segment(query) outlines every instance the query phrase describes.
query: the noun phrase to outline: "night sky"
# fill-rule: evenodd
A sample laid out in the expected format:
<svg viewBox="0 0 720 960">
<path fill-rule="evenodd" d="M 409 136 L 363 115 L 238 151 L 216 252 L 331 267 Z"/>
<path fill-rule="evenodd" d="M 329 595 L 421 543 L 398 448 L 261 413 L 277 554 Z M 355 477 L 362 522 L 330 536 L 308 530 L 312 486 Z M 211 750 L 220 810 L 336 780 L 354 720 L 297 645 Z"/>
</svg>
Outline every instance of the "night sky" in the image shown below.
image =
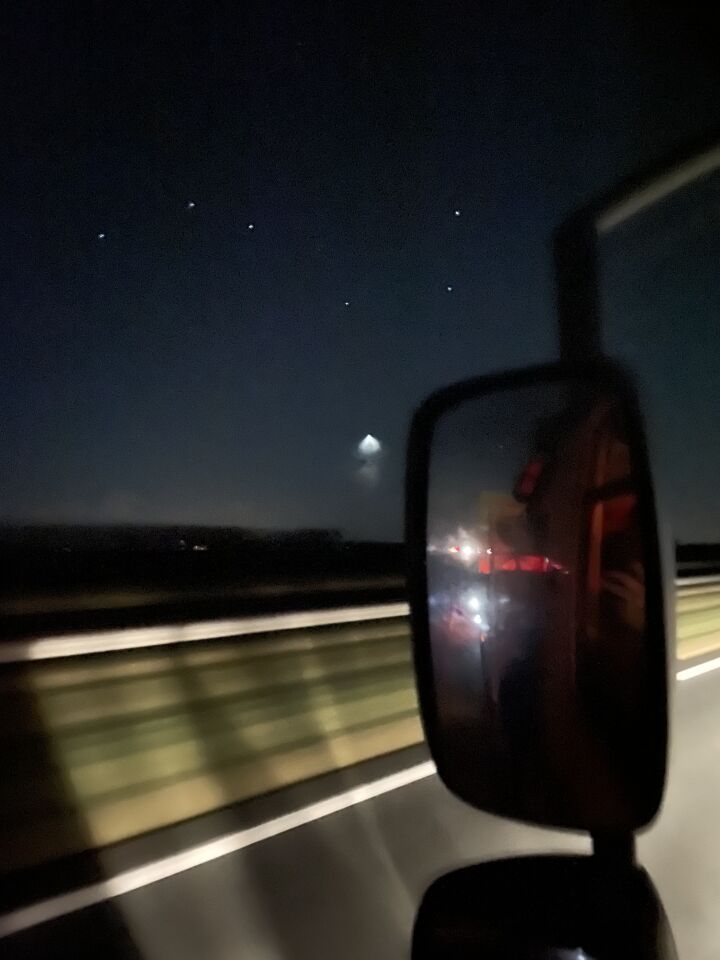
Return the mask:
<svg viewBox="0 0 720 960">
<path fill-rule="evenodd" d="M 404 441 L 411 410 L 431 388 L 468 375 L 548 359 L 556 355 L 549 242 L 552 229 L 565 214 L 619 177 L 717 121 L 716 49 L 662 7 L 646 23 L 626 4 L 589 5 L 581 19 L 576 4 L 541 5 L 456 3 L 400 4 L 177 2 L 19 5 L 4 30 L 2 313 L 7 332 L 0 362 L 3 421 L 0 468 L 0 517 L 10 521 L 179 523 L 336 527 L 353 536 L 393 539 L 401 536 Z M 702 413 L 719 409 L 707 369 L 708 339 L 696 338 L 669 313 L 657 316 L 658 370 L 684 346 L 692 429 L 649 410 L 661 486 L 678 539 L 720 539 L 720 509 L 712 489 L 720 470 L 717 432 L 697 425 Z M 368 432 L 384 445 L 376 472 L 363 471 L 354 449 Z M 664 396 L 660 375 L 651 396 Z"/>
</svg>

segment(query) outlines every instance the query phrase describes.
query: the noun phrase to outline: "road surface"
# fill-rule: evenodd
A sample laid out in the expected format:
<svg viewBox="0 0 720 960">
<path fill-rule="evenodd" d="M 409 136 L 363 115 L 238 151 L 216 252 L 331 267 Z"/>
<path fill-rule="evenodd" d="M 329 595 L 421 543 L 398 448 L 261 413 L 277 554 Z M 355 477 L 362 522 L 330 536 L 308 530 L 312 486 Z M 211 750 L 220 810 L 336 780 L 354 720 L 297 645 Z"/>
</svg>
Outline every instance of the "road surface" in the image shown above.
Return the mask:
<svg viewBox="0 0 720 960">
<path fill-rule="evenodd" d="M 253 958 L 267 960 L 335 960 L 339 957 L 390 960 L 406 956 L 414 911 L 424 888 L 433 877 L 457 865 L 510 853 L 588 849 L 585 839 L 516 825 L 469 809 L 449 795 L 433 774 L 357 803 L 331 814 L 259 840 L 237 850 L 105 902 L 35 926 L 0 940 L 5 957 L 93 956 L 174 960 Z M 659 889 L 683 960 L 717 960 L 720 934 L 720 824 L 720 669 L 712 669 L 676 685 L 671 771 L 666 802 L 657 823 L 640 839 L 639 856 Z M 219 813 L 105 852 L 102 868 L 109 875 L 134 865 L 149 880 L 165 852 L 182 840 L 187 846 L 217 836 L 288 812 L 288 794 L 267 798 L 252 810 Z M 360 773 L 376 784 L 393 769 L 418 769 L 424 758 L 416 747 L 354 771 L 338 772 L 318 783 L 297 787 L 289 802 L 296 811 L 324 796 L 345 794 Z"/>
</svg>

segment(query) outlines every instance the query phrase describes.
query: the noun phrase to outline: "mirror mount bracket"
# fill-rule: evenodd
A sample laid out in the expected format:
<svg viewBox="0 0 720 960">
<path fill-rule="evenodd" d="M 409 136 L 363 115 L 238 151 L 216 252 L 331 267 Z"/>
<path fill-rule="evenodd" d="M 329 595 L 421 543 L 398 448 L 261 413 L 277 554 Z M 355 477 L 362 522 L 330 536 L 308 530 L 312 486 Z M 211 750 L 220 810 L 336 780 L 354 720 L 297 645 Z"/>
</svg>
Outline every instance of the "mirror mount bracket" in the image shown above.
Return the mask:
<svg viewBox="0 0 720 960">
<path fill-rule="evenodd" d="M 591 834 L 593 857 L 600 861 L 617 865 L 624 864 L 628 865 L 636 863 L 636 846 L 634 833 L 629 831 L 616 833 L 595 833 Z"/>
<path fill-rule="evenodd" d="M 571 217 L 558 228 L 553 240 L 555 267 L 557 312 L 559 323 L 559 342 L 561 359 L 569 363 L 580 363 L 603 356 L 598 298 L 596 237 L 594 220 L 584 209 L 578 214 Z"/>
</svg>

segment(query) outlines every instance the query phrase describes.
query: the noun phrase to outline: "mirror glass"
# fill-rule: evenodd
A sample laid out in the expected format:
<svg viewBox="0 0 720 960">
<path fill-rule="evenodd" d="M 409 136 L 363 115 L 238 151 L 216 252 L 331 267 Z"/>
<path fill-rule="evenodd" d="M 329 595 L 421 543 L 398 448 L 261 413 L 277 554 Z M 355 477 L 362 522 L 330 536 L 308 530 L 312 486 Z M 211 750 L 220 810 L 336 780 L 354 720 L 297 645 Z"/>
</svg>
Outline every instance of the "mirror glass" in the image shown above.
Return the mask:
<svg viewBox="0 0 720 960">
<path fill-rule="evenodd" d="M 646 573 L 658 566 L 643 535 L 649 520 L 642 493 L 645 466 L 632 446 L 638 429 L 622 397 L 613 389 L 576 380 L 550 379 L 487 392 L 449 407 L 435 423 L 430 454 L 427 526 L 427 598 L 434 709 L 433 750 L 440 774 L 451 789 L 479 807 L 536 822 L 598 830 L 640 826 L 654 815 L 662 791 L 665 741 L 660 719 L 665 693 L 657 663 L 664 657 L 662 635 L 649 642 L 645 614 Z"/>
</svg>

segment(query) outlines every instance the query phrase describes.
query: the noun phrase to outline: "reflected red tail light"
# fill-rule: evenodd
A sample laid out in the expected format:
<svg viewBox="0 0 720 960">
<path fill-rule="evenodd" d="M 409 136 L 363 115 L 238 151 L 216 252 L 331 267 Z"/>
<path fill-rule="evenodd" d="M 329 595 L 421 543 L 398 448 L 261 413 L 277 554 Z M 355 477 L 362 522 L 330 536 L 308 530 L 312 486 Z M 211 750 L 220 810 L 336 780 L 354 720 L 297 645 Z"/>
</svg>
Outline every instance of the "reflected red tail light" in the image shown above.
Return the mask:
<svg viewBox="0 0 720 960">
<path fill-rule="evenodd" d="M 561 571 L 565 569 L 562 565 L 546 557 L 535 555 L 495 554 L 491 556 L 482 556 L 478 565 L 479 572 L 483 574 L 489 574 L 493 572 L 516 572 L 545 573 Z"/>
</svg>

